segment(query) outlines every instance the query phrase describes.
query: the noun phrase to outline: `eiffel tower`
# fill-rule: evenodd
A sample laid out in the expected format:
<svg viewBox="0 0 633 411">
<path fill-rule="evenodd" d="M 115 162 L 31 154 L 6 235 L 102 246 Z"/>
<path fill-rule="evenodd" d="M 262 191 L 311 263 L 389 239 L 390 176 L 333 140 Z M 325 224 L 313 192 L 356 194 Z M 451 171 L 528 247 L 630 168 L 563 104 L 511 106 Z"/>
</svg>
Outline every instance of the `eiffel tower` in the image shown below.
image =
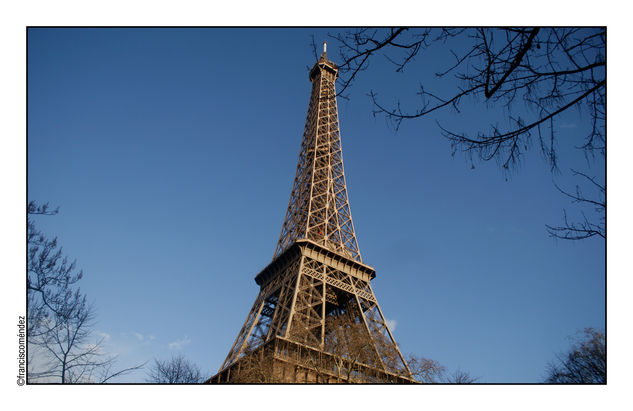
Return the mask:
<svg viewBox="0 0 633 411">
<path fill-rule="evenodd" d="M 280 382 L 285 383 L 412 383 L 414 379 L 389 329 L 370 284 L 376 270 L 362 262 L 351 215 L 344 173 L 335 86 L 339 68 L 327 58 L 325 42 L 323 52 L 309 73 L 312 89 L 296 174 L 279 240 L 271 263 L 254 278 L 260 290 L 242 328 L 218 373 L 207 381 L 213 383 L 243 382 L 260 383 Z"/>
</svg>

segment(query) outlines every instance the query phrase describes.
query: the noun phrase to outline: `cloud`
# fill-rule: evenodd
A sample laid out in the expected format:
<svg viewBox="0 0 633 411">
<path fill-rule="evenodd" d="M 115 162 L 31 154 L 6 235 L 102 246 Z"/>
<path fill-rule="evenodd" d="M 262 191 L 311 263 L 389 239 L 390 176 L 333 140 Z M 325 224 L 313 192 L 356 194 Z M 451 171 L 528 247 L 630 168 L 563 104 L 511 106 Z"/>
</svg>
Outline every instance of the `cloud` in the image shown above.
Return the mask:
<svg viewBox="0 0 633 411">
<path fill-rule="evenodd" d="M 109 342 L 111 338 L 110 334 L 103 332 L 101 332 L 97 331 L 96 333 L 103 341 L 105 343 Z"/>
<path fill-rule="evenodd" d="M 393 331 L 395 330 L 397 325 L 397 321 L 395 320 L 385 319 L 386 322 L 388 327 L 391 332 L 395 332 Z"/>
<path fill-rule="evenodd" d="M 168 347 L 171 349 L 175 349 L 178 350 L 182 348 L 183 346 L 188 345 L 191 341 L 186 335 L 185 337 L 172 342 L 168 343 Z"/>
<path fill-rule="evenodd" d="M 147 343 L 155 339 L 156 338 L 152 335 L 144 335 L 138 332 L 133 332 L 132 335 L 134 335 L 137 339 L 138 341 Z"/>
</svg>

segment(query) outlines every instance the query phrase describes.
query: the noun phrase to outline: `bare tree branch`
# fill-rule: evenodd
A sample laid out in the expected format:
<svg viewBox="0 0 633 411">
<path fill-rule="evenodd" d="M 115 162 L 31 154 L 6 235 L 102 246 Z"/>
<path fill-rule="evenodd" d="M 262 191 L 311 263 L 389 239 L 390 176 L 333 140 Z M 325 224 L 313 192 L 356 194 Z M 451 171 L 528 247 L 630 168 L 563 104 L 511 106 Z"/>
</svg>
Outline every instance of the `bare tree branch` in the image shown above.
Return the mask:
<svg viewBox="0 0 633 411">
<path fill-rule="evenodd" d="M 156 383 L 179 384 L 197 384 L 203 382 L 203 375 L 198 367 L 181 355 L 174 356 L 169 360 L 163 360 L 155 359 L 153 365 L 149 370 L 147 382 Z"/>
<path fill-rule="evenodd" d="M 581 213 L 583 219 L 579 222 L 568 222 L 567 212 L 563 209 L 563 225 L 557 226 L 545 225 L 551 237 L 569 240 L 578 240 L 590 238 L 596 236 L 606 239 L 606 221 L 604 217 L 606 213 L 606 188 L 596 181 L 596 177 L 590 177 L 584 173 L 572 170 L 573 175 L 582 177 L 582 180 L 589 183 L 591 187 L 598 190 L 597 196 L 593 198 L 587 197 L 583 192 L 580 186 L 576 184 L 576 190 L 574 194 L 561 189 L 555 182 L 555 186 L 560 193 L 571 199 L 573 203 L 591 206 L 598 215 L 602 216 L 597 224 L 593 222 L 583 213 Z"/>
<path fill-rule="evenodd" d="M 574 106 L 592 118 L 590 129 L 582 144 L 564 141 L 564 145 L 581 149 L 588 160 L 599 154 L 604 158 L 606 151 L 606 33 L 605 27 L 561 28 L 510 28 L 426 29 L 391 28 L 385 29 L 359 29 L 335 36 L 338 41 L 342 61 L 340 73 L 341 91 L 348 89 L 355 78 L 367 67 L 379 52 L 400 71 L 411 64 L 414 58 L 434 44 L 448 45 L 454 44 L 456 48 L 448 47 L 454 60 L 447 69 L 437 71 L 437 76 L 443 78 L 452 73 L 458 82 L 453 93 L 445 97 L 421 85 L 417 93 L 421 102 L 414 108 L 405 108 L 398 100 L 391 109 L 379 101 L 377 91 L 371 90 L 369 95 L 375 108 L 374 115 L 384 115 L 397 131 L 403 122 L 430 115 L 442 109 L 451 108 L 459 113 L 461 100 L 468 96 L 491 105 L 498 105 L 510 114 L 501 118 L 509 126 L 490 125 L 489 130 L 475 133 L 451 130 L 438 124 L 442 135 L 451 142 L 453 152 L 464 151 L 471 159 L 474 152 L 481 161 L 497 160 L 503 170 L 517 168 L 523 155 L 528 151 L 534 132 L 538 135 L 541 151 L 549 163 L 552 172 L 558 172 L 558 127 L 556 121 Z M 559 238 L 577 239 L 595 236 L 606 238 L 602 223 L 606 210 L 598 200 L 595 211 L 599 223 L 592 222 L 596 217 L 584 217 L 581 222 L 571 223 L 567 221 L 559 227 L 548 226 L 549 233 Z M 588 203 L 587 198 L 583 197 L 578 203 Z M 607 185 L 593 181 L 603 187 Z"/>
<path fill-rule="evenodd" d="M 570 349 L 567 353 L 556 355 L 556 360 L 549 364 L 547 370 L 547 375 L 545 382 L 549 383 L 566 384 L 606 384 L 606 337 L 604 332 L 590 328 L 584 329 L 583 338 L 576 338 Z"/>
</svg>

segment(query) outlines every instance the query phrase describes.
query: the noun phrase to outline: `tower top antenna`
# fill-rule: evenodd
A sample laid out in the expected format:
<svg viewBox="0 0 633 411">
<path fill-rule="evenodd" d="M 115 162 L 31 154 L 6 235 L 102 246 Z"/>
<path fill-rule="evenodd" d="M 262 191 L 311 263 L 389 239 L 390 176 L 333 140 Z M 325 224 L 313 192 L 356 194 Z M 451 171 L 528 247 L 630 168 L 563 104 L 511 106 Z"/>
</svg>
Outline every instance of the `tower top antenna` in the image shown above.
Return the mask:
<svg viewBox="0 0 633 411">
<path fill-rule="evenodd" d="M 324 41 L 323 44 L 323 53 L 326 53 L 327 49 L 326 51 L 327 47 L 327 42 Z"/>
</svg>

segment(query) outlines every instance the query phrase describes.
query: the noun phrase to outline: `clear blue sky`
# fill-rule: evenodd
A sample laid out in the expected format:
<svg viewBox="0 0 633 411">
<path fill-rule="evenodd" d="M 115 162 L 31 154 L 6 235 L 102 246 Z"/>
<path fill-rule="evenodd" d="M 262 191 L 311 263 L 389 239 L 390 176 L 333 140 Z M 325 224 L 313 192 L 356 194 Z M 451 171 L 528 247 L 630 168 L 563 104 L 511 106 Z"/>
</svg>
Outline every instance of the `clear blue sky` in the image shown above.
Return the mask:
<svg viewBox="0 0 633 411">
<path fill-rule="evenodd" d="M 259 290 L 252 278 L 271 261 L 287 205 L 299 151 L 310 91 L 306 67 L 313 65 L 310 34 L 320 42 L 336 30 L 288 29 L 31 29 L 28 38 L 28 199 L 61 207 L 58 216 L 37 218 L 38 227 L 58 240 L 85 273 L 80 286 L 97 308 L 96 332 L 107 337 L 107 350 L 118 355 L 121 367 L 182 353 L 210 375 L 218 371 Z M 501 109 L 467 101 L 461 114 L 447 112 L 404 124 L 396 134 L 382 117 L 374 117 L 367 93 L 372 88 L 389 104 L 399 97 L 408 100 L 419 83 L 429 90 L 448 92 L 455 84 L 439 81 L 432 75 L 451 64 L 449 50 L 439 47 L 421 55 L 404 75 L 395 73 L 380 59 L 353 86 L 350 101 L 339 100 L 343 154 L 352 214 L 363 261 L 378 270 L 372 285 L 385 316 L 395 324 L 394 335 L 403 352 L 432 358 L 452 370 L 460 368 L 480 377 L 481 382 L 541 382 L 547 363 L 569 345 L 568 336 L 585 327 L 605 326 L 605 247 L 601 239 L 572 242 L 550 239 L 543 225 L 560 223 L 563 209 L 574 210 L 574 206 L 558 193 L 551 181 L 573 189 L 573 181 L 565 178 L 569 168 L 584 167 L 584 160 L 564 142 L 581 140 L 585 120 L 574 113 L 564 119 L 559 134 L 561 175 L 552 176 L 537 147 L 533 147 L 517 172 L 505 176 L 495 162 L 473 165 L 459 153 L 452 158 L 449 143 L 441 137 L 436 121 L 462 131 L 477 131 L 491 119 L 503 120 Z M 144 381 L 144 370 L 118 381 Z M 592 175 L 603 176 L 603 162 L 589 168 Z M 329 58 L 337 62 L 336 43 L 328 43 Z"/>
</svg>

